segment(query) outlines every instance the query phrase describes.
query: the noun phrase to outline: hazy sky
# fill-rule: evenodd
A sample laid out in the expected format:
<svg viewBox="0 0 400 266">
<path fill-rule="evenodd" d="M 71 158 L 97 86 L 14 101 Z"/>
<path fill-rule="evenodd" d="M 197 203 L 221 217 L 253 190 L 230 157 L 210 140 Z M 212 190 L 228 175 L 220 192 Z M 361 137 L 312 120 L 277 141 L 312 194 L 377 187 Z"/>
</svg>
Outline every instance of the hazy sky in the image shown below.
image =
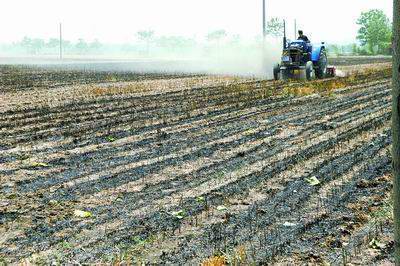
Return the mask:
<svg viewBox="0 0 400 266">
<path fill-rule="evenodd" d="M 134 41 L 137 30 L 152 29 L 158 34 L 183 35 L 200 39 L 210 31 L 218 29 L 226 29 L 229 33 L 252 37 L 261 33 L 261 12 L 262 0 L 34 0 L 1 0 L 0 5 L 0 42 L 10 42 L 22 39 L 25 36 L 48 38 L 58 36 L 58 23 L 63 22 L 64 39 L 74 40 L 81 38 L 92 40 L 96 38 L 104 42 L 117 43 Z M 356 20 L 362 11 L 374 8 L 383 9 L 388 16 L 392 17 L 392 0 L 304 0 L 300 1 L 288 0 L 267 0 L 267 16 L 287 18 L 289 23 L 289 37 L 293 36 L 292 24 L 296 17 L 299 26 L 315 41 L 324 40 L 328 42 L 346 43 L 354 41 L 357 29 Z"/>
</svg>

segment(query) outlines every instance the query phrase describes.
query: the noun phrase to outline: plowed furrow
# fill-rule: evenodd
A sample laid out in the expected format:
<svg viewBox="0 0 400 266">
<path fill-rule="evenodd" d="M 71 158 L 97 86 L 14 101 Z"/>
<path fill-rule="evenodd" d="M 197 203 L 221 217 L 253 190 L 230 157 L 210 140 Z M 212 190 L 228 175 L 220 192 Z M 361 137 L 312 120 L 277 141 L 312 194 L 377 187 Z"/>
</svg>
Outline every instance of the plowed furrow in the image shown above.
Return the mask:
<svg viewBox="0 0 400 266">
<path fill-rule="evenodd" d="M 318 231 L 325 218 L 324 227 L 329 232 L 326 226 L 327 221 L 335 226 L 335 221 L 327 217 L 335 217 L 335 212 L 340 213 L 338 209 L 342 202 L 349 203 L 343 199 L 352 195 L 357 187 L 355 183 L 363 177 L 353 176 L 351 182 L 341 180 L 340 188 L 335 185 L 330 187 L 331 191 L 321 194 L 320 188 L 312 188 L 303 180 L 311 176 L 317 176 L 325 187 L 348 172 L 361 163 L 361 170 L 370 163 L 368 159 L 373 158 L 378 164 L 371 164 L 377 168 L 384 166 L 387 172 L 388 161 L 381 156 L 375 157 L 381 151 L 388 148 L 390 141 L 390 131 L 386 131 L 383 135 L 372 141 L 373 146 L 365 142 L 352 151 L 329 159 L 320 164 L 309 173 L 303 176 L 299 176 L 284 186 L 284 190 L 271 197 L 266 196 L 265 200 L 258 201 L 246 207 L 236 216 L 231 214 L 228 223 L 220 224 L 211 224 L 202 234 L 202 239 L 195 241 L 191 240 L 191 245 L 183 245 L 176 248 L 181 252 L 168 254 L 164 259 L 171 263 L 193 257 L 199 258 L 204 254 L 212 254 L 217 250 L 224 250 L 242 245 L 257 251 L 253 260 L 260 262 L 271 262 L 279 255 L 290 252 L 290 244 L 300 237 L 306 230 L 311 233 L 313 228 Z M 282 225 L 286 222 L 293 222 L 294 226 L 286 227 Z M 310 209 L 310 204 L 315 201 L 318 206 L 314 206 Z M 187 248 L 192 245 L 197 247 L 195 250 Z M 299 250 L 301 246 L 296 246 L 293 250 Z M 299 240 L 300 245 L 305 243 Z"/>
<path fill-rule="evenodd" d="M 256 186 L 264 179 L 263 176 L 270 176 L 286 169 L 291 165 L 313 156 L 323 150 L 329 149 L 329 147 L 335 146 L 338 142 L 342 142 L 362 132 L 375 127 L 391 118 L 389 114 L 383 114 L 385 115 L 375 117 L 371 119 L 363 119 L 363 122 L 354 123 L 351 128 L 346 129 L 335 138 L 326 140 L 320 140 L 308 147 L 303 148 L 288 157 L 284 157 L 273 163 L 273 167 L 271 169 L 269 164 L 265 166 L 260 162 L 260 167 L 252 174 L 247 174 L 238 179 L 234 178 L 221 184 L 216 184 L 215 188 L 206 189 L 206 190 L 199 188 L 198 192 L 194 192 L 190 193 L 190 197 L 195 196 L 201 191 L 201 195 L 206 195 L 210 203 L 219 202 L 221 198 L 220 194 L 228 196 L 239 191 L 243 192 L 246 191 L 245 187 L 249 188 Z M 150 216 L 147 220 L 150 224 L 157 225 L 168 216 L 158 222 L 160 213 L 157 213 Z M 195 204 L 191 199 L 187 202 L 180 205 L 185 209 L 196 209 L 196 207 L 190 205 Z M 39 237 L 36 233 L 35 238 Z M 67 223 L 70 227 L 71 223 Z M 159 229 L 159 225 L 155 227 Z M 50 232 L 54 230 L 49 230 Z"/>
<path fill-rule="evenodd" d="M 192 143 L 196 146 L 187 151 L 195 158 L 211 154 L 222 148 L 220 146 L 223 142 L 224 149 L 229 150 L 245 143 L 249 141 L 253 141 L 265 135 L 267 129 L 263 126 L 259 124 L 257 130 L 253 130 L 252 134 L 247 134 L 247 130 L 253 126 L 245 124 L 239 125 L 234 124 L 234 129 L 238 130 L 232 133 L 232 128 L 228 128 L 218 132 L 219 134 L 213 137 L 214 131 L 209 134 L 204 134 L 205 132 L 200 132 L 199 138 L 190 138 Z M 172 141 L 172 142 L 167 141 L 158 147 L 150 147 L 151 152 L 149 155 L 148 151 L 140 152 L 132 156 L 126 154 L 120 157 L 115 156 L 108 158 L 103 156 L 106 154 L 97 154 L 96 157 L 86 157 L 90 163 L 96 166 L 94 170 L 90 172 L 91 166 L 86 165 L 81 161 L 68 161 L 68 164 L 74 164 L 78 163 L 83 166 L 85 174 L 95 174 L 100 169 L 107 169 L 114 168 L 121 164 L 126 169 L 128 164 L 137 161 L 138 159 L 155 158 L 161 158 L 161 161 L 157 160 L 157 166 L 161 167 L 160 162 L 164 161 L 163 156 L 167 158 L 169 154 L 172 154 L 188 148 L 184 144 L 188 144 L 187 137 L 183 137 L 181 142 Z M 314 131 L 318 132 L 320 129 L 314 125 L 316 123 L 311 123 L 301 132 L 287 136 L 276 143 L 276 147 L 280 147 L 280 149 L 289 143 L 294 142 L 300 136 L 304 138 L 310 137 Z M 373 107 L 353 112 L 346 112 L 344 108 L 340 109 L 345 113 L 337 117 L 332 117 L 331 122 L 341 121 L 346 117 L 350 117 L 350 121 L 376 110 Z M 62 176 L 56 175 L 50 179 L 46 176 L 41 179 L 35 180 L 35 183 L 40 183 L 42 187 L 46 187 L 51 180 L 55 180 L 58 182 L 62 182 L 71 176 L 64 172 Z M 139 173 L 126 170 L 117 174 L 128 176 L 134 176 L 139 178 L 147 173 L 156 171 L 157 169 L 152 168 L 147 170 L 139 169 Z M 271 125 L 269 122 L 267 135 L 274 135 L 277 130 L 277 122 Z M 217 141 L 220 139 L 229 138 L 241 132 L 246 134 L 240 137 L 235 138 L 229 142 L 223 141 Z M 384 104 L 379 103 L 373 104 L 379 107 L 378 109 L 386 108 L 388 103 Z M 200 145 L 213 142 L 216 141 L 214 146 L 207 145 L 202 149 Z M 330 114 L 321 110 L 317 118 L 324 115 Z M 104 164 L 95 158 L 105 158 Z M 134 146 L 130 149 L 135 150 L 142 148 L 139 146 Z M 271 149 L 271 154 L 280 150 Z M 114 149 L 112 154 L 117 154 L 118 150 Z M 35 189 L 41 188 L 32 184 Z M 22 190 L 24 190 L 23 182 L 21 182 Z M 79 172 L 74 171 L 74 173 L 80 175 Z M 333 108 L 335 113 L 338 109 Z M 115 177 L 117 173 L 111 174 Z M 112 160 L 112 165 L 108 164 Z M 372 99 L 366 99 L 371 102 Z M 52 186 L 57 183 L 51 183 Z M 182 138 L 178 135 L 178 139 Z M 122 176 L 118 178 L 126 178 Z M 312 128 L 314 130 L 309 132 Z M 256 154 L 255 157 L 260 156 Z M 147 146 L 149 143 L 145 143 Z"/>
<path fill-rule="evenodd" d="M 253 115 L 258 115 L 258 114 L 267 112 L 269 110 L 276 109 L 277 107 L 270 106 L 266 106 L 261 109 L 262 110 L 253 111 L 252 112 L 250 108 L 250 112 L 247 114 L 241 114 L 241 112 L 239 112 L 239 116 L 236 117 L 236 119 L 252 118 L 250 117 Z M 232 118 L 230 118 L 222 120 L 215 120 L 213 119 L 211 123 L 208 119 L 200 120 L 197 122 L 203 123 L 202 120 L 206 126 L 213 126 L 222 125 L 227 122 L 235 121 L 235 117 L 234 115 Z M 328 108 L 332 109 L 332 105 L 329 107 L 329 103 L 325 99 L 323 105 L 321 105 L 321 113 L 322 115 L 324 109 L 324 105 L 328 105 Z M 354 95 L 348 103 L 352 103 L 350 102 L 356 103 L 358 98 L 361 96 L 357 95 Z M 319 114 L 317 113 L 319 112 L 313 112 L 308 115 L 308 119 L 312 119 L 313 115 L 317 115 L 315 113 Z M 333 107 L 334 108 L 342 108 L 346 105 L 346 101 L 343 105 L 337 104 L 338 105 Z M 186 124 L 190 125 L 191 124 L 195 124 L 197 123 L 193 123 L 194 122 L 190 120 L 190 121 L 184 123 L 182 126 L 183 128 Z M 192 129 L 197 129 L 201 130 L 205 128 L 203 127 L 195 127 Z M 68 148 L 65 145 L 60 148 L 64 150 Z M 55 147 L 51 147 L 51 152 L 55 152 Z M 302 107 L 297 113 L 299 113 L 304 112 Z M 156 137 L 152 140 L 158 141 L 159 137 Z M 387 92 L 387 90 L 383 91 L 385 92 L 378 92 L 378 94 Z M 317 102 L 313 104 L 322 104 Z M 167 134 L 168 134 L 168 131 L 163 131 Z M 296 109 L 296 105 L 292 108 Z M 172 134 L 176 135 L 176 131 Z M 40 151 L 36 150 L 36 154 Z M 275 111 L 271 113 L 274 115 Z M 380 95 L 374 95 L 377 97 Z M 291 115 L 292 111 L 289 115 L 290 117 Z M 139 133 L 143 134 L 143 131 Z M 115 149 L 113 146 L 111 149 Z M 301 122 L 305 122 L 303 121 L 298 121 Z M 307 110 L 306 108 L 303 109 Z M 104 142 L 104 137 L 103 140 Z"/>
<path fill-rule="evenodd" d="M 96 110 L 94 109 L 105 108 L 106 112 L 110 107 L 115 108 L 118 106 L 126 104 L 137 107 L 137 111 L 150 111 L 158 106 L 156 104 L 162 104 L 168 106 L 166 103 L 174 103 L 178 102 L 188 104 L 192 102 L 207 101 L 207 105 L 220 105 L 237 98 L 237 93 L 229 86 L 209 86 L 191 89 L 187 89 L 169 92 L 165 92 L 157 94 L 145 95 L 108 96 L 98 97 L 88 100 L 82 99 L 78 102 L 69 103 L 62 106 L 53 107 L 31 108 L 27 107 L 22 110 L 3 112 L 0 121 L 0 125 L 7 121 L 11 121 L 16 118 L 21 119 L 38 118 L 42 117 L 46 118 L 48 114 L 59 115 L 83 112 L 89 109 Z M 244 82 L 247 84 L 251 84 L 255 86 L 255 90 L 263 90 L 265 85 L 271 85 L 271 82 L 263 82 L 262 87 L 260 82 L 256 81 L 254 82 Z"/>
<path fill-rule="evenodd" d="M 34 121 L 28 120 L 23 123 L 29 127 L 27 128 L 23 128 L 14 117 L 10 119 L 10 124 L 4 125 L 3 134 L 0 130 L 0 136 L 4 134 L 4 136 L 21 134 L 29 130 L 33 132 L 40 132 L 47 128 L 49 132 L 64 127 L 78 126 L 77 124 L 87 121 L 95 121 L 98 119 L 121 119 L 122 117 L 127 115 L 132 116 L 132 110 L 134 113 L 135 121 L 147 119 L 153 117 L 159 117 L 165 119 L 179 115 L 182 113 L 185 114 L 191 111 L 190 103 L 193 102 L 200 106 L 207 106 L 207 109 L 201 108 L 206 112 L 212 111 L 212 102 L 206 97 L 203 98 L 207 100 L 207 105 L 198 102 L 198 100 L 193 99 L 192 101 L 183 99 L 179 99 L 156 104 L 152 107 L 148 107 L 148 105 L 152 105 L 154 101 L 150 102 L 147 104 L 142 102 L 138 103 L 131 103 L 129 99 L 119 100 L 120 102 L 113 104 L 110 102 L 97 106 L 92 106 L 89 110 L 85 109 L 77 113 L 72 111 L 69 108 L 67 113 L 60 113 L 60 116 L 49 110 L 44 110 L 37 121 L 41 124 L 33 128 L 31 125 Z M 173 102 L 187 103 L 180 107 L 173 107 Z M 42 122 L 50 119 L 55 120 L 59 119 L 59 122 L 53 121 L 43 124 Z M 260 102 L 263 104 L 271 102 L 270 98 Z M 228 108 L 224 107 L 230 112 L 233 111 L 228 103 Z M 15 128 L 14 132 L 11 130 L 4 131 L 9 128 Z M 141 106 L 145 106 L 144 110 L 140 110 Z M 41 138 L 45 137 L 43 135 L 35 138 Z M 140 112 L 144 114 L 144 116 L 140 116 Z M 278 102 L 283 100 L 278 98 Z M 182 111 L 178 109 L 182 107 Z M 60 108 L 57 109 L 58 113 Z M 234 104 L 238 101 L 234 101 Z"/>
</svg>

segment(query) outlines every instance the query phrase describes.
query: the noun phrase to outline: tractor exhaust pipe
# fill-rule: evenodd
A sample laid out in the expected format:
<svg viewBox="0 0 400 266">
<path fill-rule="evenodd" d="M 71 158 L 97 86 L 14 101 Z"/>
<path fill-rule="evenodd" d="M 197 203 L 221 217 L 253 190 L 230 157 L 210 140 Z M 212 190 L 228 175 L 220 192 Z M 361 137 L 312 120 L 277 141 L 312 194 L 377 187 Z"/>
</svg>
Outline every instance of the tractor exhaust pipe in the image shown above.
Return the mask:
<svg viewBox="0 0 400 266">
<path fill-rule="evenodd" d="M 283 49 L 286 49 L 287 48 L 287 44 L 286 31 L 286 22 L 284 18 L 283 22 L 284 26 L 283 24 L 284 28 L 283 26 L 284 31 L 283 44 Z"/>
</svg>

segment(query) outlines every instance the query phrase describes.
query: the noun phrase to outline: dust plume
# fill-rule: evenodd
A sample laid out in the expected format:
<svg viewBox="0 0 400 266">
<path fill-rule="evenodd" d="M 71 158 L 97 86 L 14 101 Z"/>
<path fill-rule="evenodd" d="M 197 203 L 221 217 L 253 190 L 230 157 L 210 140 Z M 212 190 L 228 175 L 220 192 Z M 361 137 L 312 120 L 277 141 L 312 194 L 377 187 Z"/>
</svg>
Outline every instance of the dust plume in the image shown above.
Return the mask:
<svg viewBox="0 0 400 266">
<path fill-rule="evenodd" d="M 275 39 L 271 39 L 264 42 L 260 40 L 230 42 L 204 43 L 196 43 L 188 47 L 180 47 L 179 44 L 173 47 L 154 46 L 146 47 L 141 47 L 138 52 L 133 52 L 125 48 L 105 45 L 94 53 L 66 53 L 61 61 L 56 54 L 51 55 L 45 54 L 27 55 L 23 56 L 19 55 L 15 56 L 0 51 L 0 64 L 22 64 L 35 65 L 55 68 L 60 69 L 70 69 L 90 71 L 115 71 L 148 73 L 180 73 L 222 75 L 229 75 L 262 78 L 272 78 L 272 70 L 273 64 L 279 61 L 281 46 L 280 41 Z"/>
</svg>

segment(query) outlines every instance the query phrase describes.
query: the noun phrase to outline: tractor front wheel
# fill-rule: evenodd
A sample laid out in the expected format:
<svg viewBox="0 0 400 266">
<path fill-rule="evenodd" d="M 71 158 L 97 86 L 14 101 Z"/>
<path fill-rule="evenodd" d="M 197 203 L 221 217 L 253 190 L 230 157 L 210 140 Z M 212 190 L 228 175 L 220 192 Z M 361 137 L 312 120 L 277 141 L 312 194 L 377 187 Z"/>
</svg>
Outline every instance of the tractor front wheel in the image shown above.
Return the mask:
<svg viewBox="0 0 400 266">
<path fill-rule="evenodd" d="M 308 61 L 306 65 L 306 78 L 309 82 L 312 79 L 313 65 L 312 61 Z"/>
<path fill-rule="evenodd" d="M 274 80 L 279 80 L 280 78 L 280 66 L 279 64 L 275 64 L 273 68 L 273 72 Z"/>
</svg>

